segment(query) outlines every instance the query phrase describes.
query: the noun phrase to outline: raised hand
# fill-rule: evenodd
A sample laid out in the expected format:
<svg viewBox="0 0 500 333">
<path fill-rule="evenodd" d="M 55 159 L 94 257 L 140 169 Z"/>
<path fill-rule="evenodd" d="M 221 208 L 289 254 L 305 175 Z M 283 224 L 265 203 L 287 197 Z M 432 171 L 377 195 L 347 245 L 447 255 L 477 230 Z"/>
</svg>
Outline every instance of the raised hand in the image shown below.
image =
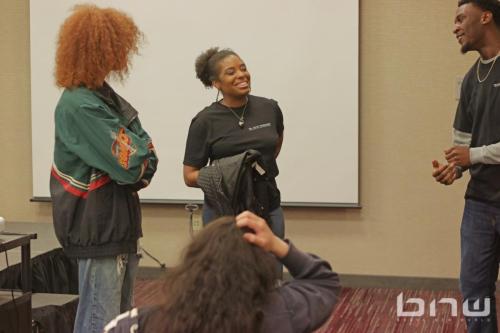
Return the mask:
<svg viewBox="0 0 500 333">
<path fill-rule="evenodd" d="M 250 243 L 260 247 L 266 251 L 273 253 L 277 257 L 281 258 L 285 257 L 289 249 L 289 245 L 285 242 L 273 234 L 265 220 L 249 211 L 246 211 L 236 216 L 236 225 L 240 228 L 246 227 L 254 232 L 247 232 L 243 234 L 244 239 Z"/>
</svg>

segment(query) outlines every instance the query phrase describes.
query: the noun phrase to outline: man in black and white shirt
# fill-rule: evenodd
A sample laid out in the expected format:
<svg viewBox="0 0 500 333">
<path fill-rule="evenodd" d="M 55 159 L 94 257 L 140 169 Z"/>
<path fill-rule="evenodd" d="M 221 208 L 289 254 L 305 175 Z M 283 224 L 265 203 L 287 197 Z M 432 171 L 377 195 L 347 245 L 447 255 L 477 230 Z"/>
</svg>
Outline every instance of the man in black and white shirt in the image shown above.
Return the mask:
<svg viewBox="0 0 500 333">
<path fill-rule="evenodd" d="M 461 46 L 462 53 L 477 51 L 480 57 L 465 76 L 462 84 L 461 93 L 453 127 L 453 146 L 445 151 L 446 165 L 433 160 L 433 175 L 436 180 L 445 185 L 450 185 L 462 176 L 462 171 L 469 170 L 471 176 L 465 195 L 465 205 L 461 228 L 461 263 L 460 284 L 467 311 L 465 313 L 469 332 L 497 332 L 495 297 L 495 283 L 498 276 L 500 252 L 500 63 L 496 64 L 500 49 L 500 2 L 496 0 L 459 0 L 455 20 L 454 34 Z"/>
</svg>

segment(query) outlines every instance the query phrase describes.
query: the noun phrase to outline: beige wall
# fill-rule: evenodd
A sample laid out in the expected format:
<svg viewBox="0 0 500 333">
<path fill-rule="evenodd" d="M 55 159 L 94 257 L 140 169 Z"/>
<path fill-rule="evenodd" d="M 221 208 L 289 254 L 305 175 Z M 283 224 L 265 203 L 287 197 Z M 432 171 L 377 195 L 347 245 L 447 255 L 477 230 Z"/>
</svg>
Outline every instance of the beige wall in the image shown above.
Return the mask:
<svg viewBox="0 0 500 333">
<path fill-rule="evenodd" d="M 300 247 L 319 254 L 331 261 L 338 272 L 356 274 L 437 277 L 457 277 L 459 262 L 459 223 L 463 204 L 464 180 L 450 188 L 436 185 L 430 176 L 432 159 L 441 157 L 450 140 L 450 129 L 456 105 L 454 87 L 456 77 L 463 74 L 472 63 L 474 56 L 460 56 L 456 42 L 451 33 L 455 8 L 455 1 L 361 0 L 360 143 L 360 184 L 362 209 L 285 209 L 287 234 Z M 50 204 L 31 203 L 31 148 L 29 46 L 29 0 L 0 0 L 0 90 L 1 98 L 0 125 L 1 168 L 0 177 L 0 213 L 10 221 L 30 221 L 45 223 L 50 229 L 51 213 Z M 181 206 L 144 206 L 145 246 L 171 265 L 175 262 L 179 249 L 187 240 L 186 214 Z M 334 172 L 334 168 L 325 167 L 325 172 Z"/>
</svg>

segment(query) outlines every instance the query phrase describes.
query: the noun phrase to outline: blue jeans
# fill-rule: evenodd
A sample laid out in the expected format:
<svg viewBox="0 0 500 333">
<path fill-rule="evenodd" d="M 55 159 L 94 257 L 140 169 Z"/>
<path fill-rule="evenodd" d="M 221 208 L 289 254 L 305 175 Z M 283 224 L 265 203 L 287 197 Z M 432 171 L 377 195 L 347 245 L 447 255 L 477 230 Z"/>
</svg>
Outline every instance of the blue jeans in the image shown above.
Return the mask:
<svg viewBox="0 0 500 333">
<path fill-rule="evenodd" d="M 114 257 L 93 258 L 85 259 L 78 259 L 79 279 L 79 302 L 75 322 L 74 333 L 102 333 L 105 325 L 121 313 L 131 309 L 133 301 L 133 288 L 139 260 L 138 254 L 125 254 Z"/>
<path fill-rule="evenodd" d="M 281 207 L 279 207 L 269 213 L 270 218 L 268 222 L 271 229 L 275 235 L 284 240 L 285 232 L 284 215 Z M 215 219 L 215 211 L 205 202 L 204 202 L 202 214 L 202 219 L 204 227 L 206 225 Z M 278 276 L 281 278 L 283 273 L 283 265 L 278 261 L 276 268 Z"/>
<path fill-rule="evenodd" d="M 484 332 L 497 332 L 497 324 L 495 298 L 495 284 L 498 277 L 499 269 L 500 231 L 500 208 L 477 201 L 466 199 L 461 228 L 461 261 L 460 284 L 462 295 L 468 309 L 472 312 L 470 316 L 465 316 L 469 333 Z M 483 311 L 488 315 L 473 315 Z M 476 303 L 480 307 L 473 307 Z M 487 305 L 489 300 L 489 312 Z"/>
</svg>

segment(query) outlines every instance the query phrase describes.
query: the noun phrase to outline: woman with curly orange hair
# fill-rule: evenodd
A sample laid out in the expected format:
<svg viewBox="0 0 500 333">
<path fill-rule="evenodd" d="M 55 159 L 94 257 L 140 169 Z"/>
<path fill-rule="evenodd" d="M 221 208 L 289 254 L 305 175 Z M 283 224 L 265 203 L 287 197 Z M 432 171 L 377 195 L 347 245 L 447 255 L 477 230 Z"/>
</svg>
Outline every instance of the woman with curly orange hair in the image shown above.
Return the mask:
<svg viewBox="0 0 500 333">
<path fill-rule="evenodd" d="M 142 234 L 140 205 L 137 191 L 149 184 L 156 170 L 158 160 L 150 137 L 143 129 L 138 119 L 136 110 L 112 89 L 105 80 L 112 76 L 122 81 L 128 73 L 131 56 L 138 51 L 141 33 L 130 17 L 115 9 L 87 5 L 75 7 L 72 13 L 61 26 L 57 48 L 55 75 L 57 85 L 64 89 L 55 111 L 55 133 L 54 156 L 50 185 L 55 233 L 66 254 L 77 259 L 79 274 L 79 301 L 74 332 L 102 332 L 104 324 L 119 314 L 131 308 L 134 279 L 138 264 L 137 243 Z"/>
<path fill-rule="evenodd" d="M 131 18 L 123 13 L 111 8 L 101 9 L 95 6 L 85 5 L 79 5 L 74 8 L 74 12 L 63 24 L 60 30 L 56 58 L 56 69 L 55 73 L 57 85 L 64 88 L 73 88 L 84 86 L 90 89 L 95 89 L 100 87 L 104 84 L 105 78 L 112 74 L 123 80 L 129 70 L 130 56 L 138 52 L 138 44 L 141 39 L 142 34 Z"/>
</svg>

